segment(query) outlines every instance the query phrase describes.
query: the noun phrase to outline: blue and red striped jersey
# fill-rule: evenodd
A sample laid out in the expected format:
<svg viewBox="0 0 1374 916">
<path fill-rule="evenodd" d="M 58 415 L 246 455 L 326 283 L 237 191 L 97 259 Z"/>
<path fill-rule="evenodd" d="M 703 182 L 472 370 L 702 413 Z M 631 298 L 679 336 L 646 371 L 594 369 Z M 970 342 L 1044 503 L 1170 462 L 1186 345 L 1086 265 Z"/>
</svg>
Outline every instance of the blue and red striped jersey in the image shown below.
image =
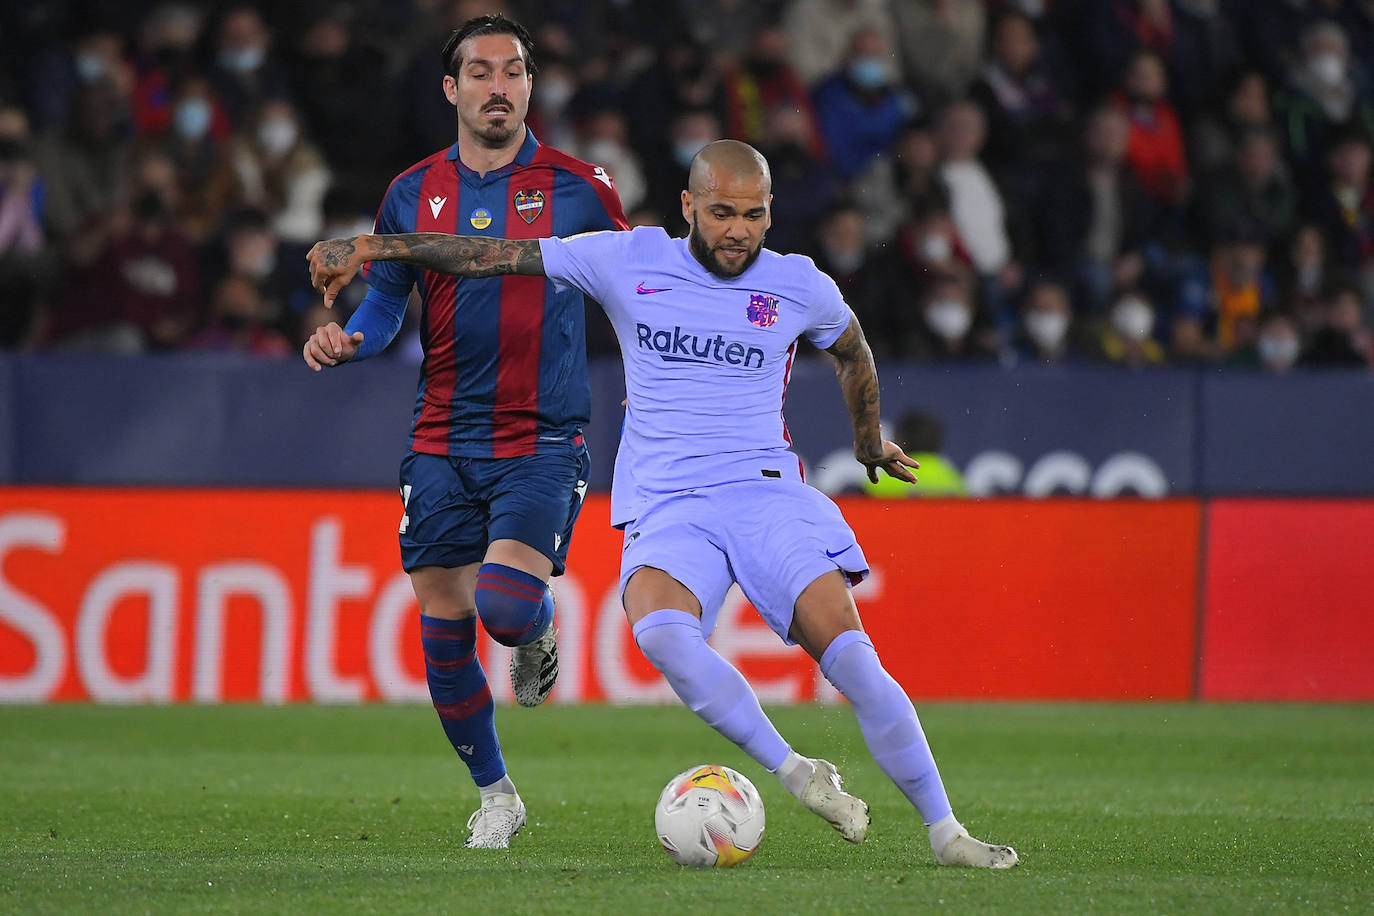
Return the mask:
<svg viewBox="0 0 1374 916">
<path fill-rule="evenodd" d="M 590 416 L 590 391 L 586 362 L 583 295 L 577 290 L 559 290 L 545 277 L 513 276 L 471 279 L 421 270 L 399 261 L 376 262 L 368 266 L 365 279 L 382 293 L 404 297 L 418 283 L 423 305 L 420 334 L 424 352 L 409 447 L 416 452 L 464 457 L 513 457 L 537 453 L 541 443 L 565 443 L 576 437 Z M 457 144 L 414 165 L 394 179 L 378 213 L 376 233 L 439 232 L 500 238 L 524 239 L 628 228 L 622 205 L 606 171 L 540 144 L 530 131 L 512 164 L 480 176 L 459 161 Z"/>
</svg>

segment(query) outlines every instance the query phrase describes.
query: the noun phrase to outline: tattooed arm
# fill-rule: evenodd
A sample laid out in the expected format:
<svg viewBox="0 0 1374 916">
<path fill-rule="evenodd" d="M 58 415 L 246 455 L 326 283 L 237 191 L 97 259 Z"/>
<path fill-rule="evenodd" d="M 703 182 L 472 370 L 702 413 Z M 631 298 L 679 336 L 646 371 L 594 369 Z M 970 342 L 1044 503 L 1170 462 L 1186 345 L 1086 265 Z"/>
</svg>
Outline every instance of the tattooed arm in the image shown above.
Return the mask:
<svg viewBox="0 0 1374 916">
<path fill-rule="evenodd" d="M 539 276 L 545 272 L 538 239 L 512 240 L 450 235 L 442 233 L 412 233 L 393 235 L 368 235 L 328 240 L 316 244 L 307 255 L 313 286 L 324 294 L 326 306 L 331 306 L 340 290 L 353 278 L 365 262 L 377 260 L 403 261 L 431 271 L 475 278 L 514 274 Z"/>
<path fill-rule="evenodd" d="M 854 432 L 856 459 L 867 467 L 869 479 L 876 484 L 879 468 L 891 476 L 909 482 L 915 482 L 916 478 L 908 468 L 918 468 L 918 463 L 906 455 L 895 443 L 881 439 L 878 380 L 872 355 L 856 316 L 851 311 L 849 326 L 826 351 L 835 360 L 837 376 L 850 414 Z"/>
</svg>

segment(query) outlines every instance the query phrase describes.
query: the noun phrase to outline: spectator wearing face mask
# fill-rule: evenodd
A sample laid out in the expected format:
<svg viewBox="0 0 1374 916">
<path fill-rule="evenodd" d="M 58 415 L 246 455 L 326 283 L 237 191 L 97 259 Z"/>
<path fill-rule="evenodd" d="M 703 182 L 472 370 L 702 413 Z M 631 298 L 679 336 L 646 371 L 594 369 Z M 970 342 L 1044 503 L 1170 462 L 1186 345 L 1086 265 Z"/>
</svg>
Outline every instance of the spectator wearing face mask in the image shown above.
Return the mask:
<svg viewBox="0 0 1374 916">
<path fill-rule="evenodd" d="M 212 82 L 234 125 L 240 127 L 247 123 L 256 109 L 267 99 L 290 96 L 284 67 L 270 55 L 272 36 L 256 7 L 239 4 L 228 9 L 220 20 L 216 33 L 212 74 Z"/>
<path fill-rule="evenodd" d="M 1098 356 L 1103 362 L 1134 369 L 1164 365 L 1166 361 L 1164 350 L 1154 338 L 1156 315 L 1153 304 L 1139 291 L 1131 290 L 1122 294 L 1111 307 L 1097 334 Z"/>
<path fill-rule="evenodd" d="M 131 98 L 132 119 L 136 135 L 140 137 L 160 136 L 168 130 L 172 122 L 173 89 L 201 67 L 196 51 L 204 26 L 204 16 L 198 7 L 188 3 L 163 3 L 153 9 L 140 25 L 136 63 L 137 75 Z M 228 137 L 231 127 L 222 107 L 216 105 L 211 131 L 215 137 Z"/>
<path fill-rule="evenodd" d="M 916 299 L 934 280 L 957 275 L 974 283 L 975 273 L 971 256 L 963 244 L 950 213 L 948 197 L 942 182 L 933 186 L 931 192 L 912 201 L 909 218 L 898 229 L 893 246 L 898 272 L 897 286 L 901 289 L 913 290 Z"/>
<path fill-rule="evenodd" d="M 781 108 L 796 111 L 804 121 L 806 132 L 804 142 L 807 153 L 815 160 L 824 157 L 824 148 L 806 85 L 788 61 L 786 32 L 778 26 L 765 26 L 756 32 L 748 49 L 740 61 L 727 63 L 724 74 L 726 109 L 725 129 L 727 136 L 761 147 L 768 139 L 769 119 L 772 112 Z"/>
<path fill-rule="evenodd" d="M 217 232 L 235 189 L 236 179 L 229 140 L 221 140 L 211 129 L 216 119 L 217 101 L 209 81 L 195 75 L 185 78 L 175 89 L 172 96 L 172 115 L 170 127 L 157 146 L 176 166 L 180 191 L 178 208 L 175 214 L 182 230 L 195 242 L 202 242 Z"/>
<path fill-rule="evenodd" d="M 645 159 L 648 190 L 646 202 L 659 215 L 663 225 L 673 233 L 682 226 L 681 207 L 681 192 L 686 187 L 689 167 L 693 157 L 702 147 L 721 137 L 721 122 L 712 111 L 705 109 L 695 109 L 682 112 L 671 120 L 668 132 L 668 155 Z"/>
<path fill-rule="evenodd" d="M 251 279 L 231 274 L 217 285 L 212 301 L 212 315 L 209 325 L 188 342 L 187 349 L 228 353 L 237 353 L 266 358 L 281 358 L 291 355 L 295 349 L 280 332 L 274 329 L 272 308 Z"/>
<path fill-rule="evenodd" d="M 996 334 L 990 322 L 979 318 L 972 284 L 967 278 L 955 275 L 935 278 L 926 292 L 919 311 L 920 321 L 911 329 L 907 353 L 921 362 L 952 362 L 971 363 L 996 361 L 998 354 Z"/>
<path fill-rule="evenodd" d="M 767 233 L 767 247 L 781 253 L 796 253 L 809 245 L 811 235 L 837 193 L 837 181 L 834 175 L 814 153 L 812 144 L 814 121 L 799 108 L 780 104 L 769 112 L 764 142 L 758 146 L 769 163 L 772 182 L 773 199 L 771 209 L 772 224 Z"/>
<path fill-rule="evenodd" d="M 643 167 L 628 141 L 630 130 L 623 115 L 613 108 L 607 107 L 592 111 L 582 122 L 577 140 L 571 149 L 579 158 L 605 169 L 610 174 L 625 210 L 632 210 L 644 202 L 647 195 L 647 182 Z M 540 79 L 545 77 L 541 66 Z"/>
<path fill-rule="evenodd" d="M 1079 362 L 1079 354 L 1073 340 L 1074 316 L 1068 292 L 1062 284 L 1052 280 L 1043 279 L 1032 284 L 1026 294 L 1019 325 L 1012 343 L 1003 359 L 1004 364 L 1015 365 L 1065 365 Z"/>
<path fill-rule="evenodd" d="M 887 0 L 791 0 L 781 23 L 788 36 L 788 51 L 791 64 L 807 85 L 814 86 L 840 69 L 849 53 L 849 38 L 861 29 L 871 29 L 882 35 L 896 35 L 895 24 Z"/>
<path fill-rule="evenodd" d="M 871 29 L 862 29 L 852 36 L 842 67 L 820 83 L 814 91 L 814 107 L 831 166 L 842 181 L 851 180 L 873 164 L 880 155 L 890 149 L 901 127 L 920 112 L 920 105 L 897 81 L 898 69 L 888 41 L 881 32 Z"/>
<path fill-rule="evenodd" d="M 175 219 L 180 191 L 175 164 L 164 153 L 144 152 L 133 170 L 133 184 L 110 227 L 109 235 L 87 267 L 71 273 L 54 309 L 47 340 L 62 348 L 125 353 L 178 348 L 202 319 L 199 271 L 195 249 Z"/>
<path fill-rule="evenodd" d="M 1255 369 L 1274 375 L 1285 375 L 1294 369 L 1301 354 L 1302 342 L 1297 322 L 1289 315 L 1278 311 L 1271 311 L 1260 317 L 1256 338 L 1250 345 L 1236 349 L 1228 361 L 1228 366 Z"/>
<path fill-rule="evenodd" d="M 82 30 L 71 44 L 56 44 L 39 55 L 29 90 L 30 96 L 29 109 L 34 113 L 34 127 L 36 134 L 63 128 L 72 121 L 74 96 L 81 88 L 98 85 L 108 86 L 116 96 L 127 97 L 133 87 L 134 70 L 126 56 L 125 41 L 122 35 L 97 18 L 93 23 L 77 25 Z"/>
<path fill-rule="evenodd" d="M 1374 127 L 1374 102 L 1355 80 L 1350 59 L 1348 39 L 1343 29 L 1334 22 L 1322 19 L 1303 31 L 1299 52 L 1289 67 L 1285 84 L 1274 100 L 1275 122 L 1282 128 L 1286 155 L 1300 181 L 1313 185 L 1321 184 L 1328 153 L 1344 127 L 1368 131 Z"/>
<path fill-rule="evenodd" d="M 813 258 L 819 268 L 834 279 L 844 298 L 852 307 L 864 327 L 870 329 L 868 335 L 870 347 L 878 360 L 901 356 L 899 322 L 894 312 L 895 291 L 889 260 L 877 249 L 867 243 L 863 212 L 851 202 L 841 202 L 832 206 L 820 222 Z"/>
<path fill-rule="evenodd" d="M 323 219 L 322 202 L 331 182 L 330 171 L 321 152 L 303 136 L 297 110 L 289 100 L 278 98 L 265 101 L 246 131 L 237 136 L 232 147 L 240 203 L 268 212 L 273 232 L 285 241 L 307 246 L 318 240 Z"/>
</svg>

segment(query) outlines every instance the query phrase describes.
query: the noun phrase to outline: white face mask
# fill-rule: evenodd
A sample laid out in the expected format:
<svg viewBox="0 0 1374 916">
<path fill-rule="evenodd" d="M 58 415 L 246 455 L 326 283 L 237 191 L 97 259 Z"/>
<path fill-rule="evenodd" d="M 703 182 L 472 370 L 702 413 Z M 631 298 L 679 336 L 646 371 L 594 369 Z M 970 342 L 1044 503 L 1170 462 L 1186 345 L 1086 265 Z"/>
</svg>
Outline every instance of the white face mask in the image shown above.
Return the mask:
<svg viewBox="0 0 1374 916">
<path fill-rule="evenodd" d="M 540 110 L 549 113 L 561 112 L 576 92 L 576 85 L 573 81 L 554 77 L 547 77 L 537 82 L 534 94 L 534 99 Z"/>
<path fill-rule="evenodd" d="M 1337 86 L 1344 80 L 1346 73 L 1346 67 L 1344 59 L 1338 54 L 1327 52 L 1323 52 L 1310 59 L 1308 63 L 1309 69 L 1315 78 L 1322 84 L 1329 87 Z"/>
<path fill-rule="evenodd" d="M 265 57 L 265 48 L 257 46 L 246 46 L 238 48 L 221 50 L 218 60 L 221 66 L 235 73 L 243 74 L 255 72 L 261 65 Z"/>
<path fill-rule="evenodd" d="M 585 160 L 610 169 L 623 160 L 625 155 L 625 150 L 618 142 L 605 138 L 598 138 L 588 143 L 583 151 Z"/>
<path fill-rule="evenodd" d="M 969 330 L 972 320 L 971 310 L 964 302 L 954 299 L 943 299 L 932 302 L 925 311 L 925 321 L 932 331 L 946 341 L 953 341 L 962 338 Z"/>
<path fill-rule="evenodd" d="M 684 168 L 688 168 L 696 154 L 711 141 L 685 138 L 674 142 L 673 147 L 673 159 Z"/>
<path fill-rule="evenodd" d="M 1026 315 L 1024 323 L 1027 334 L 1038 347 L 1045 350 L 1053 350 L 1057 348 L 1067 333 L 1071 317 L 1066 313 L 1037 311 Z"/>
<path fill-rule="evenodd" d="M 845 250 L 836 250 L 826 246 L 824 251 L 827 262 L 839 274 L 849 274 L 858 269 L 863 262 L 865 252 L 861 249 L 849 251 Z"/>
<path fill-rule="evenodd" d="M 1154 316 L 1152 308 L 1144 301 L 1137 299 L 1125 299 L 1118 303 L 1112 313 L 1112 326 L 1122 338 L 1136 342 L 1145 340 L 1153 332 Z"/>
<path fill-rule="evenodd" d="M 277 254 L 273 247 L 257 253 L 238 257 L 233 259 L 233 265 L 239 271 L 259 281 L 269 276 L 275 269 L 277 264 Z"/>
<path fill-rule="evenodd" d="M 211 127 L 213 112 L 210 104 L 202 98 L 190 98 L 178 103 L 173 112 L 173 128 L 180 137 L 189 142 L 196 142 L 203 138 Z"/>
<path fill-rule="evenodd" d="M 292 148 L 297 140 L 298 132 L 296 124 L 288 118 L 274 118 L 263 121 L 259 126 L 257 133 L 258 143 L 269 156 L 281 156 Z"/>
<path fill-rule="evenodd" d="M 929 263 L 942 263 L 948 260 L 953 252 L 953 247 L 949 238 L 941 233 L 932 233 L 921 239 L 918 249 L 919 253 L 923 260 Z"/>
<path fill-rule="evenodd" d="M 1267 367 L 1275 369 L 1286 369 L 1291 367 L 1296 361 L 1299 355 L 1300 347 L 1299 341 L 1295 338 L 1284 336 L 1262 336 L 1259 340 L 1257 346 L 1259 356 L 1263 364 Z"/>
<path fill-rule="evenodd" d="M 107 75 L 106 60 L 98 54 L 86 53 L 79 53 L 76 58 L 74 64 L 79 79 L 84 83 L 93 83 L 97 82 Z"/>
</svg>

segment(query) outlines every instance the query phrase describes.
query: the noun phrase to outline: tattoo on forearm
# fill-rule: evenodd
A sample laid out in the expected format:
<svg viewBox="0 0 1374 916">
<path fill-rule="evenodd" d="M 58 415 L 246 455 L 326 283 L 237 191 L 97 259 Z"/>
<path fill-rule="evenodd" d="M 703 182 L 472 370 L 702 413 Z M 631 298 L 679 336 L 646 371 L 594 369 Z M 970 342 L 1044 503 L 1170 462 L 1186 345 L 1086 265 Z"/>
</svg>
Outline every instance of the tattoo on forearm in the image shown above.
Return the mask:
<svg viewBox="0 0 1374 916">
<path fill-rule="evenodd" d="M 849 326 L 828 350 L 836 361 L 836 373 L 850 413 L 855 437 L 856 449 L 881 449 L 881 434 L 879 412 L 879 388 L 874 361 L 857 319 L 852 317 Z"/>
<path fill-rule="evenodd" d="M 404 261 L 432 271 L 474 278 L 513 274 L 538 276 L 545 272 L 538 239 L 524 240 L 494 239 L 433 233 L 413 233 L 409 234 L 376 236 L 376 259 Z"/>
</svg>

